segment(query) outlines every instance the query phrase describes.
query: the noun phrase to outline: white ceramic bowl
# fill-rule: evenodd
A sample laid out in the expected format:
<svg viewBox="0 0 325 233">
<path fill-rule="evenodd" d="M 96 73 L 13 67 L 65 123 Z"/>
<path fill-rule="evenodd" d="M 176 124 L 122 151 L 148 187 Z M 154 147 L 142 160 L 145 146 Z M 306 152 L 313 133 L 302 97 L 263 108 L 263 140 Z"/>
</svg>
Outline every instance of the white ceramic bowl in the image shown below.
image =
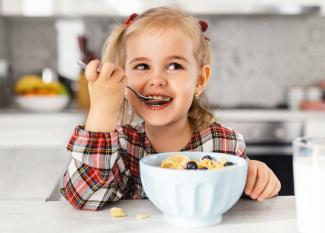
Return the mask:
<svg viewBox="0 0 325 233">
<path fill-rule="evenodd" d="M 42 112 L 51 112 L 63 110 L 67 105 L 69 102 L 69 97 L 66 95 L 50 95 L 46 96 L 17 96 L 16 98 L 16 102 L 19 107 L 25 110 L 31 111 Z"/>
<path fill-rule="evenodd" d="M 140 174 L 143 187 L 148 197 L 155 206 L 163 212 L 165 220 L 170 223 L 181 226 L 190 227 L 205 227 L 214 225 L 220 223 L 222 219 L 222 214 L 231 208 L 238 200 L 242 194 L 245 186 L 247 173 L 247 161 L 239 157 L 226 154 L 206 152 L 171 152 L 169 153 L 154 154 L 145 157 L 140 160 Z M 217 160 L 224 158 L 236 164 L 217 170 L 180 170 L 161 168 L 159 167 L 162 160 L 174 154 L 182 154 L 187 156 L 193 160 L 200 160 L 203 155 L 209 155 Z"/>
</svg>

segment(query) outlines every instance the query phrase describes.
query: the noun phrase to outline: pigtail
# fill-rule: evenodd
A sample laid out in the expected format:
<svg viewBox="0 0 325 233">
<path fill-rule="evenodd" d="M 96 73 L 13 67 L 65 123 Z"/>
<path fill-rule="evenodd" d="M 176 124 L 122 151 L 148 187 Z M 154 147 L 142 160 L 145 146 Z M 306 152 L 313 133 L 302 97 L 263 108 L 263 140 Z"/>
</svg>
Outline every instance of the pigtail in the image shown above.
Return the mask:
<svg viewBox="0 0 325 233">
<path fill-rule="evenodd" d="M 122 24 L 122 25 L 117 26 L 112 33 L 106 40 L 103 47 L 102 52 L 102 61 L 111 62 L 116 65 L 119 66 L 124 67 L 124 63 L 123 65 L 121 61 L 122 57 L 121 58 L 122 54 L 121 53 L 122 51 L 121 46 L 122 48 L 122 43 L 123 35 L 126 29 L 126 25 Z"/>
<path fill-rule="evenodd" d="M 208 127 L 212 124 L 215 119 L 213 114 L 210 108 L 207 97 L 203 94 L 202 94 L 199 100 L 193 97 L 193 101 L 188 113 L 188 119 L 194 131 L 199 131 Z"/>
</svg>

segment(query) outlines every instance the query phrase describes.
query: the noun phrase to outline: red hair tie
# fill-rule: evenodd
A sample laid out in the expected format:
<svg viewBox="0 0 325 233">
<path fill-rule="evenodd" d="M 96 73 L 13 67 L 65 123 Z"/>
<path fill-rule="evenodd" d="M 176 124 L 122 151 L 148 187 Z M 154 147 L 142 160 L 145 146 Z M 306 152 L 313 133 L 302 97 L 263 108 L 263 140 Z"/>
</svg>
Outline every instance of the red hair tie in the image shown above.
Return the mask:
<svg viewBox="0 0 325 233">
<path fill-rule="evenodd" d="M 203 34 L 206 30 L 207 32 L 208 26 L 208 22 L 204 20 L 199 20 L 199 22 L 201 29 L 201 30 Z M 210 40 L 207 36 L 203 35 L 208 42 Z"/>
<path fill-rule="evenodd" d="M 202 32 L 205 32 L 208 28 L 208 22 L 204 20 L 200 20 L 199 22 Z"/>
<path fill-rule="evenodd" d="M 136 13 L 132 13 L 124 23 L 127 27 L 128 26 L 133 23 L 133 20 L 139 15 Z"/>
</svg>

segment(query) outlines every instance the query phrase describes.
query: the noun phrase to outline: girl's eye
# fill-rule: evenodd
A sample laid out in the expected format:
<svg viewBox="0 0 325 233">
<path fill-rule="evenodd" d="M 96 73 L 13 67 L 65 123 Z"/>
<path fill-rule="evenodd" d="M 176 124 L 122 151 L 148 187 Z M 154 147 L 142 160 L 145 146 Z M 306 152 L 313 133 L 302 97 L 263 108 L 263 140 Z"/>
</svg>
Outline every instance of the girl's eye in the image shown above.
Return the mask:
<svg viewBox="0 0 325 233">
<path fill-rule="evenodd" d="M 178 63 L 172 63 L 167 67 L 170 69 L 174 70 L 179 69 L 183 69 L 183 66 Z"/>
<path fill-rule="evenodd" d="M 144 70 L 149 69 L 149 66 L 146 64 L 139 64 L 135 66 L 135 69 L 138 70 Z"/>
</svg>

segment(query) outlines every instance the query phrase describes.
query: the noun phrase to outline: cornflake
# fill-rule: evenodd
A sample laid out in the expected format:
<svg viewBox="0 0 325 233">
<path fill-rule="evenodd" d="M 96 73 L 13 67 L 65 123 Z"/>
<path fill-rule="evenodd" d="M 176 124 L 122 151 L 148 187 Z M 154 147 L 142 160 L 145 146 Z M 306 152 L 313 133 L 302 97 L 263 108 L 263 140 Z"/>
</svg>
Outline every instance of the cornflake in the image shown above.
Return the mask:
<svg viewBox="0 0 325 233">
<path fill-rule="evenodd" d="M 143 213 L 140 213 L 136 215 L 136 218 L 141 220 L 149 217 L 149 216 Z"/>
<path fill-rule="evenodd" d="M 109 209 L 109 214 L 113 217 L 125 217 L 127 215 L 125 211 L 121 208 L 116 207 L 112 207 L 114 208 Z"/>
</svg>

